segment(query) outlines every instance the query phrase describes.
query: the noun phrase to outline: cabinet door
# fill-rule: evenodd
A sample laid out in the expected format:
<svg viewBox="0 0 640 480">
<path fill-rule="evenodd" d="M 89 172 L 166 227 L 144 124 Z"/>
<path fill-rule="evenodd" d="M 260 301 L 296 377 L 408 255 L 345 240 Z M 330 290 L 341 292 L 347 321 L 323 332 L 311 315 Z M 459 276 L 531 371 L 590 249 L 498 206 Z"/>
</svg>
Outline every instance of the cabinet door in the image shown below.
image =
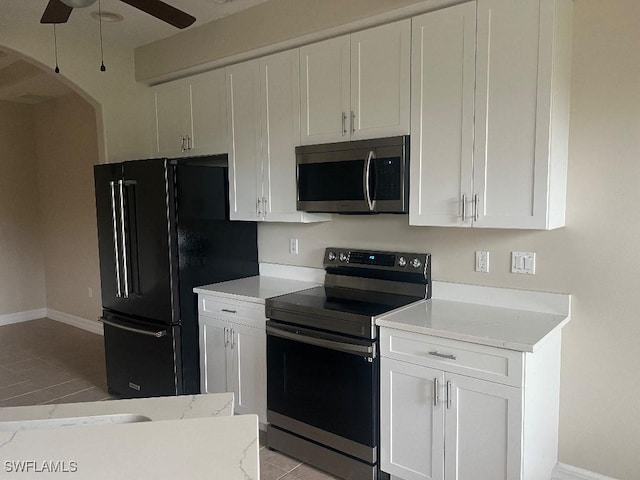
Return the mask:
<svg viewBox="0 0 640 480">
<path fill-rule="evenodd" d="M 522 418 L 522 389 L 493 383 L 464 376 L 446 373 L 446 378 L 450 399 L 450 405 L 446 412 L 445 479 L 450 480 L 519 480 L 521 476 Z"/>
<path fill-rule="evenodd" d="M 226 68 L 227 102 L 227 110 L 229 130 L 228 135 L 230 219 L 256 221 L 262 217 L 261 205 L 257 200 L 262 197 L 262 180 L 259 174 L 261 167 L 260 79 L 259 60 L 254 60 Z"/>
<path fill-rule="evenodd" d="M 295 148 L 300 142 L 300 118 L 299 51 L 295 49 L 260 59 L 262 103 L 262 127 L 263 189 L 265 221 L 300 221 L 302 213 L 296 210 L 296 175 Z"/>
<path fill-rule="evenodd" d="M 409 220 L 411 225 L 448 226 L 470 226 L 472 215 L 473 181 L 473 114 L 475 52 L 475 1 L 429 13 L 413 18 L 412 41 L 412 97 L 411 146 L 412 156 L 410 168 L 410 211 Z"/>
<path fill-rule="evenodd" d="M 406 480 L 427 480 L 444 478 L 444 424 L 443 387 L 444 375 L 442 371 L 382 357 L 381 362 L 381 467 L 383 471 Z M 434 401 L 435 390 L 442 400 Z"/>
<path fill-rule="evenodd" d="M 553 2 L 537 0 L 478 0 L 478 18 L 475 150 L 475 190 L 479 197 L 479 219 L 476 225 L 484 227 L 542 228 L 546 226 L 549 152 L 548 138 L 550 123 L 549 112 L 544 110 L 551 93 L 540 88 L 552 75 L 551 59 L 543 63 L 546 53 L 542 47 L 552 38 L 552 31 L 541 37 L 541 30 L 553 20 Z"/>
<path fill-rule="evenodd" d="M 302 119 L 302 128 L 301 143 L 305 145 L 323 143 L 337 142 L 349 140 L 348 118 L 350 109 L 350 40 L 348 35 L 301 47 L 300 52 L 300 64 Z"/>
<path fill-rule="evenodd" d="M 349 122 L 352 140 L 409 134 L 410 104 L 410 59 L 411 21 L 407 19 L 402 21 L 362 31 L 351 35 L 351 109 Z"/>
<path fill-rule="evenodd" d="M 156 112 L 157 156 L 172 158 L 184 156 L 187 146 L 187 141 L 186 137 L 190 129 L 190 88 L 187 80 L 181 80 L 154 87 Z"/>
<path fill-rule="evenodd" d="M 233 358 L 233 389 L 235 396 L 236 413 L 241 414 L 258 414 L 261 423 L 266 424 L 266 337 L 264 329 L 258 329 L 232 323 L 232 334 L 231 351 Z"/>
<path fill-rule="evenodd" d="M 231 391 L 232 385 L 230 383 L 231 376 L 228 374 L 232 372 L 231 363 L 231 358 L 227 346 L 230 341 L 230 329 L 227 323 L 216 319 L 200 316 L 199 319 L 201 387 L 202 393 L 219 393 Z"/>
<path fill-rule="evenodd" d="M 191 109 L 191 125 L 189 147 L 189 155 L 198 155 L 227 153 L 227 127 L 225 85 L 225 75 L 224 68 L 195 76 L 190 79 L 191 93 L 190 103 Z"/>
</svg>

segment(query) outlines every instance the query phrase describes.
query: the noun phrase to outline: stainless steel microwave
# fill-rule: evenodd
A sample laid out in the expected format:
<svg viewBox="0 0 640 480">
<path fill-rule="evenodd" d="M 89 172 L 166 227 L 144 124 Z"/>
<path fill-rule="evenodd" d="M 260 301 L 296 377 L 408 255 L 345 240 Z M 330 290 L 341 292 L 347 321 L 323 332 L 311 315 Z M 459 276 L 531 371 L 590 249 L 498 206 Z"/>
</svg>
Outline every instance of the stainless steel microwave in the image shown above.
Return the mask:
<svg viewBox="0 0 640 480">
<path fill-rule="evenodd" d="M 314 212 L 363 214 L 382 213 L 408 213 L 409 135 L 384 138 L 328 144 L 296 147 L 297 187 L 297 209 L 301 211 Z"/>
</svg>

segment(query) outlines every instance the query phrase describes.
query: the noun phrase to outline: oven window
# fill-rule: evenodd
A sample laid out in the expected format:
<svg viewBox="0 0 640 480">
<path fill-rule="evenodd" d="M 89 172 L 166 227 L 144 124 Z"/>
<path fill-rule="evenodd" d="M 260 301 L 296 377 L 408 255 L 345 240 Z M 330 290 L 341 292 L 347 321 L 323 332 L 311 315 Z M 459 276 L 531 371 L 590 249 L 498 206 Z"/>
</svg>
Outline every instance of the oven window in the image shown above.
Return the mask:
<svg viewBox="0 0 640 480">
<path fill-rule="evenodd" d="M 298 164 L 298 200 L 303 201 L 355 201 L 364 199 L 363 178 L 364 160 L 344 161 Z"/>
<path fill-rule="evenodd" d="M 268 409 L 302 422 L 368 446 L 375 447 L 377 435 L 378 375 L 377 361 L 370 362 L 361 356 L 267 335 L 267 397 Z"/>
</svg>

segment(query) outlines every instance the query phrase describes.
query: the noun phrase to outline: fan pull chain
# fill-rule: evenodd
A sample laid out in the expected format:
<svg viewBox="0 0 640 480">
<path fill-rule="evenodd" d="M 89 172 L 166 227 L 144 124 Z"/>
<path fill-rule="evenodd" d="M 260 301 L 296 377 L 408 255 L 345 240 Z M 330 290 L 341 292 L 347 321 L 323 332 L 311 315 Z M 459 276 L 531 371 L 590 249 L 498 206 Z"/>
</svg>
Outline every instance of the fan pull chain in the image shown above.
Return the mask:
<svg viewBox="0 0 640 480">
<path fill-rule="evenodd" d="M 54 42 L 55 62 L 55 68 L 54 70 L 56 74 L 60 74 L 60 70 L 58 64 L 57 40 L 56 29 L 56 25 L 54 22 L 53 26 L 54 36 Z"/>
<path fill-rule="evenodd" d="M 102 33 L 102 23 L 101 4 L 100 0 L 98 0 L 99 23 L 100 42 L 101 54 L 101 62 L 100 71 L 105 72 L 106 68 L 104 64 L 103 38 Z"/>
</svg>

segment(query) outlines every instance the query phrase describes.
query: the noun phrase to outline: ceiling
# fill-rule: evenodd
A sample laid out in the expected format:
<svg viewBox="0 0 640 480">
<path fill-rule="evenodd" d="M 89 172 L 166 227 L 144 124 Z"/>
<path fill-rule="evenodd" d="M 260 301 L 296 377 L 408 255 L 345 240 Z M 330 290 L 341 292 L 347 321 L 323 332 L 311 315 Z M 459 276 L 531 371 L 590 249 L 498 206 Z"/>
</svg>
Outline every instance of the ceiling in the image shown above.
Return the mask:
<svg viewBox="0 0 640 480">
<path fill-rule="evenodd" d="M 34 104 L 70 93 L 70 89 L 57 80 L 52 72 L 42 70 L 27 62 L 0 50 L 0 100 Z M 102 23 L 104 41 L 117 43 L 121 47 L 135 48 L 176 34 L 179 30 L 118 0 L 100 0 L 102 11 L 115 13 L 124 17 L 120 23 Z M 197 20 L 190 28 L 195 27 L 265 2 L 265 0 L 165 0 L 164 1 L 194 16 Z M 0 0 L 0 23 L 18 19 L 32 18 L 34 23 L 39 21 L 49 0 Z M 80 35 L 94 37 L 100 25 L 90 14 L 98 9 L 97 1 L 94 5 L 81 9 L 74 9 L 67 23 L 57 28 L 58 35 L 64 35 L 65 31 L 71 30 Z M 42 29 L 51 29 L 51 25 L 42 25 Z"/>
</svg>

